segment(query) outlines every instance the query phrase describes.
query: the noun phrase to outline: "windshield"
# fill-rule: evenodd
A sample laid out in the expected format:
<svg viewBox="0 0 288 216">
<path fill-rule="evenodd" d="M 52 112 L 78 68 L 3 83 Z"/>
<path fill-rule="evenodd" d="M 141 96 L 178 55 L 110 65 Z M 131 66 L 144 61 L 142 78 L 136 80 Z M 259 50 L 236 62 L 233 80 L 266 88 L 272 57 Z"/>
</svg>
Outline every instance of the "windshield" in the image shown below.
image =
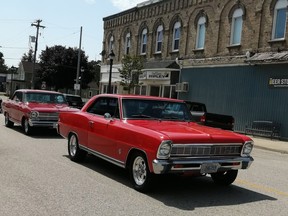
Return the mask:
<svg viewBox="0 0 288 216">
<path fill-rule="evenodd" d="M 65 104 L 67 103 L 63 95 L 59 94 L 43 93 L 35 93 L 29 92 L 24 95 L 24 102 L 28 102 L 45 103 L 50 103 Z"/>
<path fill-rule="evenodd" d="M 192 117 L 185 103 L 167 101 L 155 100 L 132 99 L 123 99 L 122 103 L 123 107 L 123 118 L 130 119 L 158 119 L 178 121 L 192 121 Z"/>
</svg>

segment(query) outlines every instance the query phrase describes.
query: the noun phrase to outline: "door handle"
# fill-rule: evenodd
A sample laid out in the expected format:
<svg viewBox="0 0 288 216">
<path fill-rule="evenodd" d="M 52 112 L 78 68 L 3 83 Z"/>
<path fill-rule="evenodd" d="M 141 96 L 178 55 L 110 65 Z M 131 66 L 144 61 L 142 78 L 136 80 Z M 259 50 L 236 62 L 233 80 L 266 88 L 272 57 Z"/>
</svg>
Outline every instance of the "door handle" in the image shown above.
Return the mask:
<svg viewBox="0 0 288 216">
<path fill-rule="evenodd" d="M 91 129 L 92 128 L 94 127 L 94 121 L 89 121 L 89 125 Z"/>
</svg>

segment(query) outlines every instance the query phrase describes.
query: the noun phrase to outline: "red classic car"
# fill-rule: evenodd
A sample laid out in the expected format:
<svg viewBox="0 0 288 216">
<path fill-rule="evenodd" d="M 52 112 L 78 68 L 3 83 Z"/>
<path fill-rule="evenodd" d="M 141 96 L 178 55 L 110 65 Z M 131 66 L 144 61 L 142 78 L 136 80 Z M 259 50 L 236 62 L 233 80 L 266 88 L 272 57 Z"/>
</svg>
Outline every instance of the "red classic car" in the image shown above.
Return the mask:
<svg viewBox="0 0 288 216">
<path fill-rule="evenodd" d="M 59 114 L 58 133 L 68 139 L 68 151 L 70 159 L 78 162 L 83 160 L 88 152 L 114 164 L 129 170 L 130 175 L 133 186 L 136 190 L 143 192 L 150 188 L 153 176 L 157 174 L 174 173 L 197 175 L 203 175 L 210 174 L 215 183 L 226 185 L 233 183 L 236 178 L 239 169 L 247 169 L 254 160 L 250 155 L 253 147 L 253 141 L 246 136 L 229 131 L 199 125 L 195 123 L 184 101 L 173 99 L 146 96 L 124 95 L 113 95 L 108 94 L 95 96 L 89 100 L 79 112 L 64 112 Z"/>
<path fill-rule="evenodd" d="M 19 124 L 23 127 L 24 131 L 27 135 L 31 133 L 34 127 L 41 127 L 56 128 L 58 120 L 58 116 L 60 111 L 76 111 L 73 109 L 69 108 L 63 94 L 57 92 L 40 90 L 21 89 L 15 91 L 11 98 L 7 100 L 2 102 L 3 113 L 5 116 L 5 124 L 7 127 L 11 127 L 15 124 Z"/>
</svg>

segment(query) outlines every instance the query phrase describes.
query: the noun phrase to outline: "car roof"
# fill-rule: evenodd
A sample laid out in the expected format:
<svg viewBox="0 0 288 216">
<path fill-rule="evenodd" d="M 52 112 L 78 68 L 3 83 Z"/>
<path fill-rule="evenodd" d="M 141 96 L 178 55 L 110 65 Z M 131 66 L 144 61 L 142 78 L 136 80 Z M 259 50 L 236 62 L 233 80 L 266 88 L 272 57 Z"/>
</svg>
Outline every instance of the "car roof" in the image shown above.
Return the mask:
<svg viewBox="0 0 288 216">
<path fill-rule="evenodd" d="M 156 100 L 171 101 L 176 102 L 184 102 L 184 100 L 175 99 L 171 98 L 167 98 L 154 96 L 135 95 L 116 94 L 99 94 L 101 95 L 95 95 L 99 97 L 99 96 L 116 97 L 120 99 L 139 99 Z"/>
<path fill-rule="evenodd" d="M 48 93 L 52 94 L 50 93 L 55 94 L 60 94 L 64 95 L 63 94 L 59 92 L 46 90 L 34 89 L 19 89 L 15 91 L 18 92 L 23 92 L 28 93 L 26 92 L 32 93 L 30 92 L 34 93 L 32 92 L 37 93 Z"/>
</svg>

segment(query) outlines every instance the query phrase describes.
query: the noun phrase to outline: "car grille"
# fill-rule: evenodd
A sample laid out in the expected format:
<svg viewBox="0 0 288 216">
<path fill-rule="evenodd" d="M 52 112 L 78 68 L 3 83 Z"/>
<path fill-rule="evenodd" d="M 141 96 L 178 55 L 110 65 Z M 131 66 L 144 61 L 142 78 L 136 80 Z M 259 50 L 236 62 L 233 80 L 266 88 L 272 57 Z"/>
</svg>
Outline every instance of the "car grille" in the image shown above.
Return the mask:
<svg viewBox="0 0 288 216">
<path fill-rule="evenodd" d="M 203 157 L 224 156 L 238 156 L 241 154 L 242 148 L 242 144 L 235 144 L 231 145 L 223 144 L 224 145 L 214 144 L 204 144 L 200 145 L 196 144 L 178 145 L 176 144 L 172 146 L 171 157 Z"/>
<path fill-rule="evenodd" d="M 58 121 L 59 113 L 39 113 L 38 120 L 43 121 Z"/>
</svg>

